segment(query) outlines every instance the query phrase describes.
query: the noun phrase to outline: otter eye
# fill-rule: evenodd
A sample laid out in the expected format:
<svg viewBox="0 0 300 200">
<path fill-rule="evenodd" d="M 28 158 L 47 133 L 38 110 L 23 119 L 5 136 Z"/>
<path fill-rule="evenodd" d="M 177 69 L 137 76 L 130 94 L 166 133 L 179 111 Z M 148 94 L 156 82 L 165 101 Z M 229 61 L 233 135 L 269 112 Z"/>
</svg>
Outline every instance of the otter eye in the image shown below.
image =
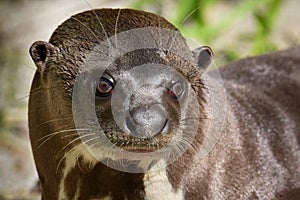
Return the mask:
<svg viewBox="0 0 300 200">
<path fill-rule="evenodd" d="M 181 83 L 178 82 L 176 83 L 171 87 L 172 88 L 167 90 L 168 95 L 174 99 L 178 99 L 181 95 L 183 92 L 183 87 Z"/>
<path fill-rule="evenodd" d="M 97 86 L 96 95 L 96 96 L 101 97 L 107 97 L 111 96 L 112 92 L 114 88 L 114 82 L 112 78 L 107 75 L 106 76 L 102 76 L 99 81 Z"/>
</svg>

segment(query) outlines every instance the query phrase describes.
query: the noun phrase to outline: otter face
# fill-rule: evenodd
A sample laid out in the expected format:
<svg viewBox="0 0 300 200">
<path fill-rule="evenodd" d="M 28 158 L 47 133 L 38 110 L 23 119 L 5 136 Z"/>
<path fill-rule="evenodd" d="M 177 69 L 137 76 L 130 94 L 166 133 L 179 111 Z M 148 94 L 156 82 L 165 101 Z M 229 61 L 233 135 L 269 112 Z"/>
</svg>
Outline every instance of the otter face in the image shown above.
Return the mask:
<svg viewBox="0 0 300 200">
<path fill-rule="evenodd" d="M 105 65 L 105 69 L 97 69 L 83 71 L 76 79 L 73 91 L 73 104 L 74 118 L 77 129 L 90 129 L 88 133 L 85 131 L 79 133 L 83 142 L 92 154 L 100 160 L 106 157 L 103 152 L 107 152 L 110 158 L 114 160 L 122 159 L 135 160 L 144 160 L 159 159 L 167 157 L 170 161 L 178 158 L 187 148 L 191 148 L 194 138 L 197 133 L 203 118 L 205 118 L 205 110 L 200 114 L 200 108 L 206 102 L 198 96 L 203 96 L 202 91 L 196 91 L 193 86 L 180 69 L 175 67 L 177 63 L 171 63 L 170 60 L 176 56 L 169 53 L 170 58 L 161 58 L 161 52 L 157 49 L 132 51 L 113 60 L 110 65 Z M 203 48 L 200 54 L 207 54 L 208 48 Z M 186 61 L 186 65 L 192 64 Z M 99 56 L 93 56 L 94 59 Z M 132 58 L 140 58 L 135 60 Z M 79 99 L 78 96 L 83 97 Z"/>
<path fill-rule="evenodd" d="M 200 48 L 195 52 L 186 51 L 186 59 L 172 51 L 168 52 L 168 49 L 142 47 L 131 49 L 127 45 L 131 40 L 127 33 L 118 33 L 118 42 L 113 42 L 112 46 L 119 45 L 114 56 L 107 56 L 114 53 L 103 54 L 103 47 L 111 45 L 109 44 L 96 46 L 86 58 L 84 64 L 85 68 L 78 74 L 74 85 L 72 103 L 75 122 L 77 129 L 90 129 L 89 134 L 85 131 L 79 133 L 83 142 L 92 154 L 99 160 L 111 159 L 115 161 L 122 159 L 133 161 L 142 161 L 149 162 L 162 159 L 168 160 L 168 163 L 174 161 L 188 149 L 192 147 L 195 136 L 204 125 L 205 111 L 202 107 L 204 103 L 204 93 L 200 77 L 201 69 L 195 65 L 200 57 L 202 62 L 210 64 L 212 53 L 210 49 L 206 47 Z M 160 30 L 160 34 L 170 38 L 175 36 L 167 31 Z M 136 30 L 140 32 L 139 37 L 146 32 L 145 30 Z M 121 46 L 126 37 L 126 48 Z M 197 80 L 192 78 L 198 72 Z M 190 71 L 184 71 L 182 65 Z"/>
<path fill-rule="evenodd" d="M 55 146 L 58 146 L 59 152 L 66 151 L 80 145 L 84 147 L 82 154 L 90 153 L 94 159 L 119 170 L 140 172 L 149 169 L 152 162 L 162 159 L 166 160 L 167 164 L 179 158 L 187 149 L 191 149 L 201 144 L 203 137 L 201 129 L 205 127 L 206 112 L 204 108 L 205 100 L 204 88 L 201 75 L 206 67 L 211 63 L 213 54 L 210 48 L 203 46 L 191 52 L 180 33 L 169 29 L 157 27 L 146 27 L 134 29 L 126 29 L 111 36 L 106 35 L 101 41 L 88 43 L 88 47 L 83 47 L 88 38 L 79 37 L 79 42 L 83 45 L 68 45 L 68 40 L 60 45 L 42 42 L 37 42 L 30 48 L 31 55 L 37 66 L 41 81 L 45 88 L 51 85 L 52 90 L 47 92 L 46 98 L 56 105 L 55 112 L 50 114 L 48 121 L 53 120 L 52 132 L 56 131 L 55 119 L 62 119 L 66 116 L 73 118 L 66 121 L 66 126 L 75 133 L 70 137 L 55 141 Z M 138 161 L 138 168 L 125 168 L 124 159 L 131 163 Z M 93 30 L 91 25 L 87 24 L 89 31 Z M 96 33 L 92 33 L 91 39 L 95 37 Z M 38 138 L 47 137 L 46 133 Z M 115 165 L 122 159 L 121 165 Z M 57 93 L 64 94 L 57 97 Z M 70 51 L 75 51 L 73 55 Z"/>
<path fill-rule="evenodd" d="M 140 152 L 146 152 L 158 150 L 170 145 L 175 138 L 184 129 L 186 117 L 193 118 L 192 114 L 188 115 L 182 111 L 187 107 L 188 98 L 191 92 L 190 84 L 182 75 L 172 68 L 163 64 L 149 63 L 136 66 L 128 66 L 127 63 L 122 62 L 122 66 L 115 64 L 107 69 L 99 79 L 95 95 L 95 105 L 98 121 L 108 139 L 117 146 L 127 151 Z M 127 65 L 126 70 L 118 70 Z"/>
</svg>

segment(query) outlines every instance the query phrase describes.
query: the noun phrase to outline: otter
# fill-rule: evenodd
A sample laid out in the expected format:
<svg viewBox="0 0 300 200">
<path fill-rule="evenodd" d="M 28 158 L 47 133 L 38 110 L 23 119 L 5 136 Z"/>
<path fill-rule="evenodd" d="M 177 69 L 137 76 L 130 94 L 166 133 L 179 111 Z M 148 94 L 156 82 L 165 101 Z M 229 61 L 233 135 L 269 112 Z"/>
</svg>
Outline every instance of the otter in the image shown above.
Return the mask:
<svg viewBox="0 0 300 200">
<path fill-rule="evenodd" d="M 300 48 L 244 59 L 218 69 L 206 72 L 213 59 L 213 51 L 205 45 L 191 51 L 179 30 L 162 17 L 147 12 L 130 9 L 96 9 L 77 14 L 61 24 L 54 32 L 48 42 L 37 41 L 30 48 L 30 54 L 37 68 L 32 84 L 29 102 L 29 120 L 30 138 L 35 161 L 40 180 L 43 200 L 64 199 L 103 199 L 107 200 L 126 199 L 131 200 L 152 199 L 196 199 L 300 199 L 300 193 L 300 61 Z M 220 73 L 219 79 L 215 77 L 216 71 Z"/>
</svg>

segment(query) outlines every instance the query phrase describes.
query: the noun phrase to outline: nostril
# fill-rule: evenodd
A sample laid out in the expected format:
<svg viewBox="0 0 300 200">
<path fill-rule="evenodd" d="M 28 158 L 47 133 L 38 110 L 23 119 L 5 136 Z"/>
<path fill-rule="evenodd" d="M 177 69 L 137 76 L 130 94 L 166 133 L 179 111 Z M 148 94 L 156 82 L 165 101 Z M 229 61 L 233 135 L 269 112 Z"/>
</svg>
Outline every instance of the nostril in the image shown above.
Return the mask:
<svg viewBox="0 0 300 200">
<path fill-rule="evenodd" d="M 166 125 L 166 111 L 163 106 L 159 104 L 154 104 L 156 105 L 151 106 L 151 108 L 146 110 L 141 108 L 136 110 L 132 113 L 126 117 L 125 121 L 128 129 L 133 136 L 146 138 L 144 137 L 151 137 L 158 134 L 163 130 Z"/>
<path fill-rule="evenodd" d="M 126 124 L 127 127 L 131 134 L 132 133 L 136 133 L 137 127 L 136 123 L 132 121 L 131 117 L 129 116 L 127 116 L 125 120 Z"/>
</svg>

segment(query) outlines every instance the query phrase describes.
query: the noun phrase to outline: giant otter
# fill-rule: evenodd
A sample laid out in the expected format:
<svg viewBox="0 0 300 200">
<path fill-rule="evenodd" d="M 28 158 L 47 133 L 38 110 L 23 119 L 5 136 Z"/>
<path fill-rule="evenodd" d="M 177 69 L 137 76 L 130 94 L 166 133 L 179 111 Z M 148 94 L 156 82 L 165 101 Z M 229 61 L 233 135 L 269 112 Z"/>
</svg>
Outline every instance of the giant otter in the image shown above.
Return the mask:
<svg viewBox="0 0 300 200">
<path fill-rule="evenodd" d="M 213 96 L 215 88 L 210 81 L 206 82 L 204 76 L 205 70 L 211 63 L 213 54 L 210 48 L 202 47 L 190 51 L 183 38 L 176 28 L 162 17 L 147 12 L 128 9 L 99 9 L 83 12 L 71 17 L 56 29 L 48 42 L 35 42 L 30 49 L 31 56 L 37 67 L 31 89 L 29 105 L 29 123 L 31 144 L 41 185 L 43 200 L 64 199 L 103 199 L 107 200 L 126 199 L 131 200 L 138 199 L 244 199 L 300 199 L 300 81 L 300 48 L 246 59 L 230 64 L 220 69 L 221 75 L 226 96 Z M 204 154 L 205 137 L 215 136 Z M 218 101 L 218 108 L 210 108 L 209 103 L 213 99 Z"/>
</svg>

